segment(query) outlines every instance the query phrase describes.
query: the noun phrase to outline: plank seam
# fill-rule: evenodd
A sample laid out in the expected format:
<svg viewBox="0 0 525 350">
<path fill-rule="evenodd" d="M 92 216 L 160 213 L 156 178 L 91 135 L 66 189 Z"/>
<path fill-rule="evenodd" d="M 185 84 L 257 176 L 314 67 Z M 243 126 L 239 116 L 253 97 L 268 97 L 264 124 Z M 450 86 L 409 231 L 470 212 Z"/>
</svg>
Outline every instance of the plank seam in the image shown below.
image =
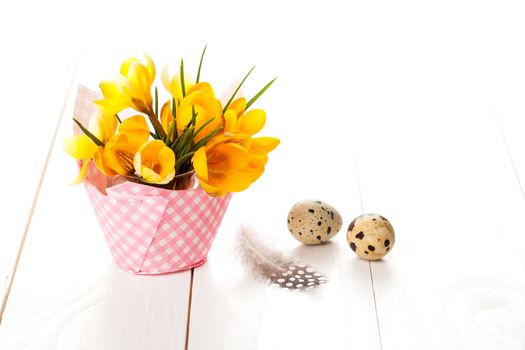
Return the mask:
<svg viewBox="0 0 525 350">
<path fill-rule="evenodd" d="M 376 318 L 377 328 L 379 339 L 380 349 L 382 350 L 383 349 L 382 342 L 382 338 L 380 328 L 380 324 L 378 315 L 378 311 L 376 297 L 373 276 L 371 265 L 371 261 L 368 261 L 370 276 L 372 288 L 374 304 Z"/>
<path fill-rule="evenodd" d="M 3 314 L 6 308 L 9 297 L 16 274 L 18 266 L 21 256 L 31 224 L 34 213 L 39 197 L 41 189 L 56 140 L 67 104 L 69 100 L 74 80 L 75 81 L 80 58 L 82 54 L 82 49 L 74 66 L 73 74 L 68 86 L 65 99 L 62 105 L 61 111 L 58 119 L 50 145 L 48 151 L 40 176 L 37 184 L 37 188 L 34 196 L 23 233 L 20 242 L 14 264 L 9 278 L 9 282 L 6 289 L 0 310 L 0 325 L 1 325 Z"/>
<path fill-rule="evenodd" d="M 185 346 L 185 350 L 189 350 L 189 341 L 190 323 L 191 317 L 192 297 L 193 290 L 194 272 L 194 268 L 191 269 L 190 286 L 189 290 L 188 309 L 187 314 L 186 333 Z"/>
<path fill-rule="evenodd" d="M 358 191 L 361 210 L 361 214 L 364 214 L 364 210 L 363 203 L 362 194 L 361 183 L 360 179 L 359 168 L 358 164 L 357 155 L 355 151 L 356 149 L 354 145 L 354 162 L 356 174 Z"/>
<path fill-rule="evenodd" d="M 370 260 L 368 262 L 370 279 L 371 283 L 375 312 L 377 328 L 379 340 L 380 349 L 383 350 L 382 340 L 379 321 L 377 304 L 373 276 Z M 364 209 L 362 192 L 361 185 L 357 155 L 355 151 L 356 148 L 354 146 L 354 162 L 356 173 L 358 191 L 361 209 L 361 214 L 364 214 Z"/>
<path fill-rule="evenodd" d="M 491 107 L 492 115 L 495 122 L 500 135 L 506 152 L 509 159 L 516 179 L 521 192 L 522 197 L 525 199 L 525 191 L 522 183 L 511 152 L 509 147 L 507 141 L 505 134 L 501 126 L 494 104 L 491 99 L 486 85 L 484 79 L 483 82 L 489 103 Z"/>
</svg>

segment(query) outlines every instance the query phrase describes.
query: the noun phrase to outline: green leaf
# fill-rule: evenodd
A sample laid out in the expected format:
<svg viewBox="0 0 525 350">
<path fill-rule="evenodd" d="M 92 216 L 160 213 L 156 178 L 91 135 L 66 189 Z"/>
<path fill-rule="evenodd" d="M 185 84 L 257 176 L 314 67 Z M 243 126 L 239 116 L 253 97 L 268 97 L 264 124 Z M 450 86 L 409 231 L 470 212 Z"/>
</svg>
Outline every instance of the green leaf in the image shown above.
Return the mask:
<svg viewBox="0 0 525 350">
<path fill-rule="evenodd" d="M 254 70 L 255 66 L 253 66 L 240 83 L 227 103 L 224 107 L 222 112 L 223 114 L 225 113 L 235 97 L 237 93 L 238 92 L 245 81 L 251 73 Z"/>
<path fill-rule="evenodd" d="M 173 130 L 175 126 L 175 123 L 174 123 L 170 126 L 169 127 L 169 128 L 168 132 L 166 136 L 167 141 L 168 143 L 170 139 L 170 135 L 174 134 L 173 133 Z"/>
<path fill-rule="evenodd" d="M 151 113 L 147 113 L 148 117 L 152 126 L 153 126 L 155 132 L 156 133 L 151 135 L 156 139 L 160 139 L 165 138 L 166 134 L 157 117 Z"/>
<path fill-rule="evenodd" d="M 172 98 L 172 102 L 171 107 L 172 115 L 174 120 L 173 121 L 173 125 L 177 126 L 176 125 L 176 103 L 174 98 Z M 178 134 L 177 129 L 178 128 L 174 127 L 173 132 L 173 139 L 174 139 L 178 138 Z"/>
<path fill-rule="evenodd" d="M 193 133 L 194 128 L 192 127 L 188 127 L 190 128 L 185 129 L 183 133 L 177 139 L 173 149 L 177 156 L 178 155 L 183 154 L 183 151 L 188 143 L 189 142 L 193 143 L 194 134 Z"/>
<path fill-rule="evenodd" d="M 104 146 L 105 144 L 101 141 L 86 128 L 76 119 L 74 117 L 73 120 L 79 127 L 84 133 L 87 136 L 98 146 Z"/>
<path fill-rule="evenodd" d="M 192 126 L 194 126 L 196 122 L 196 118 L 198 114 L 198 113 L 195 112 L 194 106 L 192 106 L 192 117 L 188 123 L 185 126 L 183 130 L 183 133 Z"/>
<path fill-rule="evenodd" d="M 205 137 L 195 144 L 194 149 L 195 150 L 196 150 L 203 146 L 213 137 L 218 133 L 221 131 L 222 127 L 218 127 Z"/>
<path fill-rule="evenodd" d="M 176 163 L 181 164 L 191 159 L 195 153 L 196 152 L 190 152 L 183 155 L 183 156 L 178 159 Z"/>
<path fill-rule="evenodd" d="M 194 104 L 193 106 L 192 104 L 192 117 L 191 122 L 194 126 L 196 124 L 196 120 L 197 116 L 198 113 L 196 113 L 195 108 Z"/>
<path fill-rule="evenodd" d="M 207 44 L 204 48 L 202 53 L 201 56 L 199 65 L 196 79 L 196 83 L 199 83 L 200 79 L 201 68 L 202 66 L 204 55 L 206 51 L 207 47 Z"/>
<path fill-rule="evenodd" d="M 155 115 L 157 118 L 157 119 L 159 118 L 158 109 L 158 90 L 156 86 L 155 88 Z"/>
<path fill-rule="evenodd" d="M 265 92 L 275 81 L 278 78 L 276 77 L 263 87 L 252 99 L 247 102 L 246 106 L 246 110 Z"/>
<path fill-rule="evenodd" d="M 187 96 L 186 95 L 185 83 L 184 76 L 184 66 L 183 59 L 181 59 L 180 70 L 181 88 L 183 97 Z"/>
<path fill-rule="evenodd" d="M 200 127 L 197 130 L 194 134 L 195 135 L 199 134 L 201 131 L 215 119 L 215 117 L 213 117 L 208 120 Z"/>
</svg>

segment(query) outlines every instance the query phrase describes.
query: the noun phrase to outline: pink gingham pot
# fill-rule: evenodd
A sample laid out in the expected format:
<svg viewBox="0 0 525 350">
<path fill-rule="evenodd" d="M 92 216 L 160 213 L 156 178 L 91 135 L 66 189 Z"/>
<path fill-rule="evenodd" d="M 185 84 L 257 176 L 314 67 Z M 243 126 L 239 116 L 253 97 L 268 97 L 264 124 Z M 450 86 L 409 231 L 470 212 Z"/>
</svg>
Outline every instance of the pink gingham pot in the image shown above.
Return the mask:
<svg viewBox="0 0 525 350">
<path fill-rule="evenodd" d="M 209 196 L 201 188 L 173 191 L 130 182 L 126 182 L 107 188 L 108 179 L 95 169 L 93 164 L 89 164 L 87 180 L 85 186 L 89 197 L 111 253 L 118 265 L 127 271 L 136 274 L 159 274 L 186 270 L 203 264 L 219 227 L 231 197 L 231 193 L 223 198 Z M 80 84 L 78 88 L 74 116 L 86 126 L 95 109 L 93 101 L 102 98 L 98 93 Z M 75 124 L 73 133 L 80 134 L 80 129 Z"/>
<path fill-rule="evenodd" d="M 128 272 L 136 274 L 160 274 L 186 270 L 203 264 L 219 227 L 230 200 L 231 194 L 221 198 L 210 196 L 200 188 L 187 190 L 168 190 L 131 182 L 125 182 L 106 189 L 106 196 L 90 183 L 86 181 L 85 186 L 89 197 L 111 253 L 118 265 Z"/>
</svg>

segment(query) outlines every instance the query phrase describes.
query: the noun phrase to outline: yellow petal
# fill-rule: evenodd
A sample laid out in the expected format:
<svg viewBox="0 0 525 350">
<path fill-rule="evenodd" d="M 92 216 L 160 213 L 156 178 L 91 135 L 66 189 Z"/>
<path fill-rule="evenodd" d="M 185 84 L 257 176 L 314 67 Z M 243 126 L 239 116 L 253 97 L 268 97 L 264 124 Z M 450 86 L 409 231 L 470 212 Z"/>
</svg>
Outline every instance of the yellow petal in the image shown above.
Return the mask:
<svg viewBox="0 0 525 350">
<path fill-rule="evenodd" d="M 127 77 L 132 84 L 136 86 L 139 90 L 141 95 L 140 95 L 139 99 L 144 100 L 147 95 L 151 93 L 149 90 L 150 86 L 150 79 L 149 72 L 145 66 L 141 63 L 136 63 L 131 65 L 129 73 Z"/>
<path fill-rule="evenodd" d="M 116 172 L 108 166 L 105 162 L 104 154 L 105 150 L 104 147 L 99 147 L 97 152 L 95 152 L 94 160 L 97 168 L 100 172 L 107 176 L 113 176 L 117 175 L 117 172 Z"/>
<path fill-rule="evenodd" d="M 213 181 L 210 182 L 211 185 L 225 192 L 239 192 L 244 190 L 250 186 L 253 181 L 253 178 L 249 172 L 241 171 L 242 170 L 229 169 L 231 170 L 218 172 L 214 173 Z"/>
<path fill-rule="evenodd" d="M 144 53 L 143 54 L 146 59 L 146 66 L 149 73 L 149 84 L 151 85 L 153 82 L 155 78 L 156 72 L 154 63 L 150 56 Z"/>
<path fill-rule="evenodd" d="M 190 93 L 198 92 L 202 95 L 207 99 L 212 98 L 216 97 L 215 96 L 213 89 L 209 83 L 205 82 L 200 82 L 187 89 L 187 95 L 192 94 Z"/>
<path fill-rule="evenodd" d="M 250 150 L 252 143 L 252 139 L 251 135 L 247 134 L 239 133 L 237 133 L 232 136 L 231 142 L 237 143 L 238 144 L 245 148 L 245 149 Z"/>
<path fill-rule="evenodd" d="M 242 97 L 241 98 L 234 100 L 230 105 L 228 109 L 231 109 L 235 111 L 238 117 L 239 116 L 240 116 L 245 112 L 246 108 L 246 98 Z"/>
<path fill-rule="evenodd" d="M 213 147 L 218 144 L 226 142 L 231 142 L 233 137 L 232 135 L 220 134 L 216 136 L 215 136 L 208 141 L 205 146 L 207 150 L 211 149 Z"/>
<path fill-rule="evenodd" d="M 100 111 L 96 111 L 98 112 L 93 113 L 89 121 L 88 130 L 93 134 L 100 140 L 104 143 L 108 141 L 115 133 L 117 126 L 118 122 L 116 116 L 113 114 L 105 114 Z"/>
<path fill-rule="evenodd" d="M 151 88 L 155 75 L 155 68 L 153 62 L 149 56 L 145 55 L 146 59 L 146 64 L 135 58 L 129 58 L 122 63 L 120 70 L 120 74 L 115 81 L 103 81 L 100 85 L 104 99 L 96 102 L 103 110 L 108 112 L 117 113 L 129 107 L 131 107 L 141 112 L 151 115 L 152 111 L 152 105 Z"/>
<path fill-rule="evenodd" d="M 164 86 L 170 93 L 177 103 L 181 102 L 183 98 L 182 90 L 180 78 L 180 73 L 175 74 L 171 79 L 169 73 L 169 65 L 164 65 L 161 75 L 162 82 Z M 184 74 L 185 87 L 186 93 L 194 86 L 194 82 L 190 75 Z"/>
<path fill-rule="evenodd" d="M 169 66 L 167 63 L 163 68 L 161 72 L 161 80 L 163 85 L 166 90 L 170 91 L 170 83 L 169 70 Z"/>
<path fill-rule="evenodd" d="M 117 83 L 114 81 L 105 80 L 100 83 L 100 88 L 105 99 L 120 98 L 122 97 L 122 93 L 120 91 L 117 86 Z"/>
<path fill-rule="evenodd" d="M 127 108 L 131 106 L 131 101 L 126 99 L 104 99 L 102 100 L 98 100 L 94 101 L 94 102 L 101 111 L 103 113 L 111 115 L 112 114 L 116 114 Z"/>
<path fill-rule="evenodd" d="M 181 81 L 181 77 L 180 73 L 176 73 L 173 77 L 170 83 L 170 85 L 169 89 L 168 89 L 174 98 L 179 102 L 183 100 L 183 97 Z M 184 75 L 185 91 L 187 96 L 189 94 L 189 90 L 194 86 L 194 82 L 191 76 L 190 76 L 185 73 Z"/>
<path fill-rule="evenodd" d="M 162 106 L 161 111 L 161 115 L 160 120 L 161 118 L 161 124 L 165 132 L 168 133 L 169 131 L 170 126 L 173 122 L 173 117 L 171 105 L 171 101 L 169 100 Z"/>
<path fill-rule="evenodd" d="M 258 153 L 260 154 L 254 153 L 249 153 L 250 163 L 251 164 L 257 163 L 258 164 L 264 168 L 264 166 L 267 162 L 268 161 L 268 157 L 267 153 Z"/>
<path fill-rule="evenodd" d="M 108 168 L 120 175 L 127 176 L 133 175 L 135 171 L 133 165 L 133 158 L 136 152 L 129 144 L 127 134 L 119 134 L 121 135 L 116 135 L 106 143 L 102 156 L 103 158 L 102 163 L 104 168 Z"/>
<path fill-rule="evenodd" d="M 140 85 L 137 83 L 132 82 L 131 80 L 126 77 L 122 76 L 118 76 L 120 77 L 117 77 L 117 84 L 118 88 L 122 95 L 125 95 L 131 97 L 131 99 L 139 100 L 143 100 L 142 92 L 140 89 Z"/>
<path fill-rule="evenodd" d="M 129 58 L 125 60 L 124 60 L 120 68 L 120 74 L 127 76 L 129 71 L 129 68 L 133 62 L 135 62 L 138 60 L 135 58 Z"/>
<path fill-rule="evenodd" d="M 210 195 L 212 196 L 221 197 L 227 194 L 227 192 L 222 191 L 219 189 L 211 185 L 199 178 L 199 184 L 202 189 Z"/>
<path fill-rule="evenodd" d="M 71 185 L 77 185 L 83 182 L 86 177 L 88 164 L 90 160 L 86 160 L 83 164 L 77 177 L 71 183 Z"/>
<path fill-rule="evenodd" d="M 205 147 L 200 147 L 195 153 L 193 157 L 193 166 L 195 171 L 199 178 L 205 181 L 208 181 L 208 174 L 207 159 Z"/>
<path fill-rule="evenodd" d="M 144 167 L 142 171 L 141 177 L 144 182 L 155 184 L 167 184 L 173 179 L 175 175 L 175 171 L 174 169 L 168 174 L 164 177 L 158 174 L 154 171 L 148 168 Z"/>
<path fill-rule="evenodd" d="M 118 134 L 125 134 L 130 147 L 129 152 L 135 154 L 148 140 L 150 135 L 150 131 L 147 123 L 144 117 L 140 115 L 136 115 L 125 120 L 119 125 L 118 130 Z"/>
<path fill-rule="evenodd" d="M 279 144 L 280 140 L 276 138 L 270 137 L 258 137 L 256 138 L 252 138 L 251 146 L 250 148 L 250 152 L 255 153 L 268 153 L 275 149 Z"/>
<path fill-rule="evenodd" d="M 183 132 L 184 129 L 192 119 L 194 113 L 196 113 L 196 118 L 195 129 L 197 130 L 201 128 L 206 122 L 210 121 L 194 138 L 195 142 L 199 141 L 216 129 L 223 127 L 222 107 L 219 101 L 213 97 L 213 92 L 207 83 L 199 83 L 194 87 L 200 87 L 200 91 L 199 89 L 188 94 L 183 100 L 177 111 L 176 124 L 179 135 Z"/>
<path fill-rule="evenodd" d="M 255 109 L 249 111 L 238 119 L 238 131 L 242 133 L 246 133 L 252 135 L 257 133 L 264 127 L 266 120 L 266 114 L 264 110 L 259 109 Z"/>
<path fill-rule="evenodd" d="M 155 67 L 153 61 L 149 55 L 145 54 L 144 55 L 146 59 L 146 64 L 136 58 L 129 58 L 123 61 L 120 70 L 121 75 L 128 77 L 132 74 L 132 71 L 139 71 L 139 73 L 142 77 L 146 78 L 147 81 L 150 85 L 152 83 L 155 77 Z"/>
<path fill-rule="evenodd" d="M 97 149 L 97 145 L 86 135 L 78 135 L 71 137 L 67 138 L 62 141 L 62 146 L 65 151 L 71 156 L 76 159 L 80 160 L 84 160 L 88 159 L 93 158 L 95 153 Z"/>
<path fill-rule="evenodd" d="M 175 175 L 175 156 L 173 151 L 169 148 L 160 140 L 151 140 L 142 147 L 140 151 L 135 154 L 134 159 L 134 166 L 136 174 L 140 176 L 145 182 L 160 184 L 165 184 L 171 181 Z"/>
<path fill-rule="evenodd" d="M 237 124 L 237 115 L 235 111 L 231 109 L 228 109 L 224 114 L 224 132 L 234 133 L 236 132 Z"/>
<path fill-rule="evenodd" d="M 264 164 L 262 164 L 258 162 L 250 162 L 250 165 L 244 169 L 243 170 L 247 175 L 251 177 L 252 181 L 252 183 L 256 181 L 264 172 L 265 169 Z"/>
<path fill-rule="evenodd" d="M 249 161 L 249 156 L 247 150 L 243 147 L 237 144 L 233 143 L 224 143 L 218 145 L 210 152 L 211 154 L 208 161 L 211 163 L 215 163 L 214 166 L 224 168 L 222 167 L 226 167 L 236 169 L 243 169 L 248 165 Z"/>
<path fill-rule="evenodd" d="M 157 151 L 150 151 L 152 157 L 156 163 L 156 166 L 153 167 L 153 170 L 159 174 L 164 178 L 171 176 L 168 181 L 172 179 L 175 174 L 174 172 L 175 164 L 175 153 L 160 140 L 154 140 L 149 142 L 150 144 L 154 143 L 160 145 Z M 157 152 L 154 155 L 153 152 Z M 144 153 L 147 149 L 146 147 Z M 151 147 L 152 149 L 155 147 Z"/>
</svg>

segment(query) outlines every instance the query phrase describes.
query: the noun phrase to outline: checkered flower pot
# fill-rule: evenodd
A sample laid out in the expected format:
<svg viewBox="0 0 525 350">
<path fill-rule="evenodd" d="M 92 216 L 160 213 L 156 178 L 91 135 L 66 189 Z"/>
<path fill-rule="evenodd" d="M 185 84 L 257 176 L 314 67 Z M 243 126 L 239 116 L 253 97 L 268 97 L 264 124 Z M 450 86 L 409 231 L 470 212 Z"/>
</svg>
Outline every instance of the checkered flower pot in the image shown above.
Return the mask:
<svg viewBox="0 0 525 350">
<path fill-rule="evenodd" d="M 105 195 L 91 183 L 85 182 L 86 189 L 111 253 L 118 265 L 128 272 L 136 274 L 160 274 L 186 270 L 203 264 L 210 248 L 231 198 L 231 193 L 223 198 L 210 196 L 200 188 L 187 190 L 168 190 L 131 182 L 126 182 L 107 188 Z"/>
</svg>

